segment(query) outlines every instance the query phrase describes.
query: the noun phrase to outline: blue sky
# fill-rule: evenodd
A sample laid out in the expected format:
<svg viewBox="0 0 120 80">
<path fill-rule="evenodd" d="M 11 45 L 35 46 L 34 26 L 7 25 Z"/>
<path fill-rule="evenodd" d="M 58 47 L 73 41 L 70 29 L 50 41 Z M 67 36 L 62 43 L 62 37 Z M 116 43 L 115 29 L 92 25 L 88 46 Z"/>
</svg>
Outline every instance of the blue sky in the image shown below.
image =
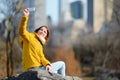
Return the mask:
<svg viewBox="0 0 120 80">
<path fill-rule="evenodd" d="M 50 15 L 54 23 L 57 23 L 58 19 L 58 0 L 46 0 L 46 14 L 47 16 Z"/>
</svg>

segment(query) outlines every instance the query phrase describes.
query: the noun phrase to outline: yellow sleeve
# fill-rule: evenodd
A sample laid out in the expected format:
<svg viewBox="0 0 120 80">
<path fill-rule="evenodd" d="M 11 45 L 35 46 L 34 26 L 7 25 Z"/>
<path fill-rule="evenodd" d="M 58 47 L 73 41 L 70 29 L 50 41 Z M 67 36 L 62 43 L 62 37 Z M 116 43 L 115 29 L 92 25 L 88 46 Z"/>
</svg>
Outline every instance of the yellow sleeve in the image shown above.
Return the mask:
<svg viewBox="0 0 120 80">
<path fill-rule="evenodd" d="M 29 33 L 26 28 L 27 27 L 28 17 L 29 16 L 23 16 L 20 21 L 20 22 L 18 30 L 19 35 L 24 39 L 30 40 L 29 39 Z"/>
<path fill-rule="evenodd" d="M 49 64 L 50 66 L 50 63 L 45 57 L 43 53 L 41 55 L 42 60 L 41 58 L 42 64 L 43 65 L 45 66 Z"/>
</svg>

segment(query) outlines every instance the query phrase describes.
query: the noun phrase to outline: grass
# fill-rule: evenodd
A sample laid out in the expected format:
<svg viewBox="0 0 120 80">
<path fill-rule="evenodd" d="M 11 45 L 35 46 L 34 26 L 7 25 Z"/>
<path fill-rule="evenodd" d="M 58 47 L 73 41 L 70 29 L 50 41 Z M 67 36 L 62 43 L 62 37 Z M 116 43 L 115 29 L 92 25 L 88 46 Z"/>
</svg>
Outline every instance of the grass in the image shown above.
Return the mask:
<svg viewBox="0 0 120 80">
<path fill-rule="evenodd" d="M 94 80 L 96 78 L 92 77 L 84 77 L 81 79 L 86 80 Z"/>
</svg>

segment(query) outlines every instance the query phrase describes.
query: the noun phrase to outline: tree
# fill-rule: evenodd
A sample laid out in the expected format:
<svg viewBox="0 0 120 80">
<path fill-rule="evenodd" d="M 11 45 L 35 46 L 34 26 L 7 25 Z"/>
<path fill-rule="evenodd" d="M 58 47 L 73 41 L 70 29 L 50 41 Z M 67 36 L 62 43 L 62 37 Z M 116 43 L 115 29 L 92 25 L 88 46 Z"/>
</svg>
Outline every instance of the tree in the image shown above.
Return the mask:
<svg viewBox="0 0 120 80">
<path fill-rule="evenodd" d="M 1 10 L 0 17 L 0 24 L 3 24 L 2 28 L 3 26 L 5 30 L 5 34 L 4 38 L 6 42 L 6 52 L 7 60 L 6 67 L 7 65 L 6 70 L 7 76 L 9 76 L 13 74 L 13 58 L 12 60 L 13 52 L 13 47 L 14 41 L 16 37 L 17 23 L 17 21 L 14 21 L 14 17 L 19 13 L 22 8 L 21 3 L 23 3 L 19 0 L 0 0 L 0 12 Z"/>
</svg>

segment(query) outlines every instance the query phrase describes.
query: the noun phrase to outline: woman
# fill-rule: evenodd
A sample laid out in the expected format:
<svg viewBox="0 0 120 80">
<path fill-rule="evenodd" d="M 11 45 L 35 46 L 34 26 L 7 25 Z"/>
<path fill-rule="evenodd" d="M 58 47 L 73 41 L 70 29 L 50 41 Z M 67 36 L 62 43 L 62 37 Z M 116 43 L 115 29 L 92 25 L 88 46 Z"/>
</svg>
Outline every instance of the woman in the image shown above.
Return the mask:
<svg viewBox="0 0 120 80">
<path fill-rule="evenodd" d="M 65 63 L 62 61 L 58 61 L 54 63 L 50 63 L 45 57 L 43 53 L 43 45 L 46 44 L 47 44 L 49 36 L 49 30 L 47 26 L 42 26 L 37 29 L 33 32 L 32 33 L 28 32 L 26 28 L 28 20 L 29 13 L 29 9 L 27 8 L 23 10 L 23 15 L 20 22 L 19 26 L 19 30 L 17 31 L 19 31 L 20 39 L 20 44 L 22 48 L 22 63 L 23 71 L 32 70 L 36 69 L 39 70 L 48 70 L 46 71 L 54 73 L 56 72 L 61 75 L 64 76 L 65 76 Z"/>
</svg>

